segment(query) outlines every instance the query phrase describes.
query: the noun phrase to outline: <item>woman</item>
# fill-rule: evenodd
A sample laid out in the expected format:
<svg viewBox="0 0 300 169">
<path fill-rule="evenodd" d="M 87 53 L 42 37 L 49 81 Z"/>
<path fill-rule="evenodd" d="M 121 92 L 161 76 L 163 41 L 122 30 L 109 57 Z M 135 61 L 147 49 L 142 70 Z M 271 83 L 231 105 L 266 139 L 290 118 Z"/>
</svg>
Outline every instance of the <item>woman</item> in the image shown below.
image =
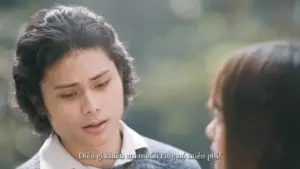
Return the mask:
<svg viewBox="0 0 300 169">
<path fill-rule="evenodd" d="M 206 134 L 212 141 L 211 149 L 215 153 L 222 152 L 221 158 L 215 162 L 215 169 L 293 169 L 300 168 L 300 163 L 296 160 L 300 160 L 300 135 L 298 131 L 300 128 L 299 118 L 300 120 L 300 45 L 282 41 L 273 41 L 249 46 L 238 51 L 228 61 L 220 71 L 212 88 L 208 106 L 215 112 L 215 116 L 206 129 Z"/>
</svg>

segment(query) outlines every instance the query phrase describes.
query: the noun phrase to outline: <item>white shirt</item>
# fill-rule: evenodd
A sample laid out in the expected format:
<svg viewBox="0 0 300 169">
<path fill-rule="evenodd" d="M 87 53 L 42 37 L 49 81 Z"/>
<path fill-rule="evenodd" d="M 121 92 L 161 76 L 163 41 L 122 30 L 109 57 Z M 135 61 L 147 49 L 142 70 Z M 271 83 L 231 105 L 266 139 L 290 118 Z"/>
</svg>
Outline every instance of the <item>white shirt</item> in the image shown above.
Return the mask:
<svg viewBox="0 0 300 169">
<path fill-rule="evenodd" d="M 61 144 L 58 138 L 55 134 L 51 134 L 42 146 L 39 152 L 40 156 L 40 169 L 56 169 L 60 168 L 67 169 L 99 169 L 94 167 L 89 166 L 85 166 L 78 161 L 69 154 L 64 148 Z M 115 162 L 114 166 L 122 165 L 133 160 L 132 158 L 126 158 L 128 155 L 136 155 L 136 150 L 142 148 L 147 148 L 148 146 L 144 138 L 125 124 L 123 121 L 120 121 L 121 125 L 121 131 L 123 134 L 123 140 L 122 144 L 121 153 L 125 158 L 119 158 Z"/>
</svg>

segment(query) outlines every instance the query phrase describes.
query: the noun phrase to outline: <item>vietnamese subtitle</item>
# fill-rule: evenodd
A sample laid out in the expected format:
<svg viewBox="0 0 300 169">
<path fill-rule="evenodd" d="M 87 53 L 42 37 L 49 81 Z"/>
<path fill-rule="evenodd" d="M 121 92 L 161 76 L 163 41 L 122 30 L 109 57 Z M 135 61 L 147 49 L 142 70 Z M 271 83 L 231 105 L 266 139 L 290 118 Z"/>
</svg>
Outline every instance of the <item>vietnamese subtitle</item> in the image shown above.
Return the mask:
<svg viewBox="0 0 300 169">
<path fill-rule="evenodd" d="M 178 160 L 183 160 L 188 159 L 188 160 L 192 159 L 199 160 L 205 160 L 209 161 L 214 160 L 218 160 L 221 158 L 222 154 L 223 153 L 211 153 L 207 154 L 199 152 L 193 154 L 187 153 L 176 154 L 160 153 L 140 154 L 129 154 L 125 155 L 121 153 L 102 153 L 98 154 L 88 153 L 84 153 L 80 152 L 78 155 L 78 158 L 81 159 L 90 159 L 99 161 L 107 159 L 116 159 L 114 160 L 121 159 L 169 159 L 173 161 Z"/>
</svg>

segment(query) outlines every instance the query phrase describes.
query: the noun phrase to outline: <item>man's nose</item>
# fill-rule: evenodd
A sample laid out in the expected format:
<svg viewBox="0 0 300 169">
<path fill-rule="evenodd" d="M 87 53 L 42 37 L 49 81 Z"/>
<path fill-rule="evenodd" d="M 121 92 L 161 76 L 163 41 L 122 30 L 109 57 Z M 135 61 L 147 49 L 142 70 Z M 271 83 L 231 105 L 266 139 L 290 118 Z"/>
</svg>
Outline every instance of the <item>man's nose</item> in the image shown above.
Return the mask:
<svg viewBox="0 0 300 169">
<path fill-rule="evenodd" d="M 84 115 L 93 114 L 99 112 L 100 112 L 100 99 L 97 94 L 98 93 L 90 92 L 86 92 L 83 103 L 83 108 L 82 112 Z"/>
</svg>

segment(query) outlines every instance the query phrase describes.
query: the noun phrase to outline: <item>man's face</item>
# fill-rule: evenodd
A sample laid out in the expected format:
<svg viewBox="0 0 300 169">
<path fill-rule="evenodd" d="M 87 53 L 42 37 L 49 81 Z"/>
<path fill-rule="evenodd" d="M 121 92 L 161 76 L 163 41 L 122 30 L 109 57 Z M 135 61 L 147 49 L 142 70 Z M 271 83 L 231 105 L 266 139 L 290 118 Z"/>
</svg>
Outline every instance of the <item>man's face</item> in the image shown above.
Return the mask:
<svg viewBox="0 0 300 169">
<path fill-rule="evenodd" d="M 42 93 L 45 105 L 48 111 L 50 122 L 55 132 L 61 137 L 62 141 L 68 142 L 74 144 L 82 144 L 97 145 L 114 138 L 119 131 L 119 121 L 122 117 L 124 106 L 122 82 L 115 64 L 100 47 L 95 49 L 89 49 L 73 51 L 64 57 L 47 70 L 41 85 Z M 93 124 L 95 126 L 89 126 Z"/>
</svg>

